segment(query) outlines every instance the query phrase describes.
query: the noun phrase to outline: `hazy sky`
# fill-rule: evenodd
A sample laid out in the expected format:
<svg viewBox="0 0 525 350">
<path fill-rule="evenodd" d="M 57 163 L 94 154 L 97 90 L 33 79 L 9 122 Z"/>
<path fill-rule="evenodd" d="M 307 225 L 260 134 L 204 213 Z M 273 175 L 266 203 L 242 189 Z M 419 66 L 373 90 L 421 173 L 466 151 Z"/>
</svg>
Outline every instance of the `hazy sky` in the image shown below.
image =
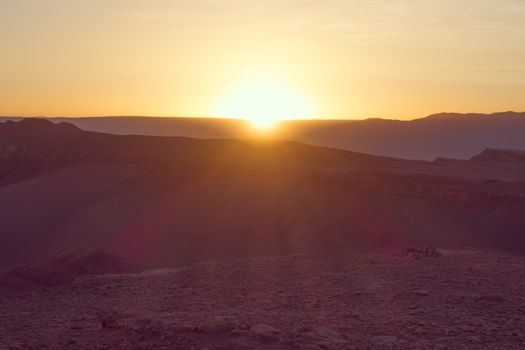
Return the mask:
<svg viewBox="0 0 525 350">
<path fill-rule="evenodd" d="M 226 94 L 257 75 L 268 75 L 286 83 L 287 87 L 310 100 L 317 117 L 367 117 L 413 118 L 440 111 L 485 112 L 508 110 L 525 110 L 525 0 L 178 0 L 0 0 L 0 115 L 146 115 L 198 116 L 215 114 L 214 105 Z"/>
</svg>

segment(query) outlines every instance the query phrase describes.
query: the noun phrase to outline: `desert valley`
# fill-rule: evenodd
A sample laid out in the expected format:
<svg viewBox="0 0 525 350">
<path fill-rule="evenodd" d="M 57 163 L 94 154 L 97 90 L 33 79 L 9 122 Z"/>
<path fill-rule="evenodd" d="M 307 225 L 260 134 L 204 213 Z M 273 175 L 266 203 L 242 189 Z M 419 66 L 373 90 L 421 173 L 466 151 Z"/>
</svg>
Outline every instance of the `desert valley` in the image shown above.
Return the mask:
<svg viewBox="0 0 525 350">
<path fill-rule="evenodd" d="M 71 124 L 40 119 L 25 119 L 0 123 L 0 198 L 1 218 L 0 290 L 4 313 L 0 328 L 3 346 L 9 349 L 40 348 L 207 349 L 290 349 L 297 348 L 326 349 L 518 349 L 524 346 L 525 301 L 519 292 L 525 277 L 523 228 L 525 223 L 525 157 L 522 151 L 487 149 L 467 159 L 404 160 L 300 143 L 266 139 L 200 139 L 185 137 L 131 136 L 85 131 Z M 457 328 L 449 322 L 457 317 Z"/>
<path fill-rule="evenodd" d="M 0 350 L 524 350 L 525 346 L 525 0 L 43 0 L 0 0 Z"/>
</svg>

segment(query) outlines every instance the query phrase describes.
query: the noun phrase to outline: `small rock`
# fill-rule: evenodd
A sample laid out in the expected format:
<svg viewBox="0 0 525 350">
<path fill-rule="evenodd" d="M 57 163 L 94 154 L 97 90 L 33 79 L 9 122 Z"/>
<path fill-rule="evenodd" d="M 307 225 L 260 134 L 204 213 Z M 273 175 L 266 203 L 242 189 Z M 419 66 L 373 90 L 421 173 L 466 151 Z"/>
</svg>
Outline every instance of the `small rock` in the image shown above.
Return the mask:
<svg viewBox="0 0 525 350">
<path fill-rule="evenodd" d="M 415 258 L 416 259 L 424 258 L 429 257 L 435 258 L 440 257 L 443 255 L 438 249 L 434 247 L 420 248 L 409 247 L 406 252 L 406 256 Z"/>
<path fill-rule="evenodd" d="M 320 337 L 329 339 L 338 338 L 342 338 L 342 335 L 338 332 L 328 327 L 319 327 L 311 332 Z"/>
<path fill-rule="evenodd" d="M 375 336 L 371 338 L 371 341 L 378 346 L 389 347 L 395 346 L 399 339 L 395 336 Z"/>
<path fill-rule="evenodd" d="M 348 345 L 347 342 L 341 334 L 333 329 L 328 327 L 321 327 L 304 333 L 300 335 L 300 340 L 308 344 L 313 344 L 323 349 L 336 350 L 340 349 Z"/>
<path fill-rule="evenodd" d="M 167 334 L 171 335 L 175 333 L 193 331 L 195 328 L 187 324 L 159 319 L 154 319 L 145 327 L 145 331 L 155 334 Z"/>
<path fill-rule="evenodd" d="M 418 290 L 414 291 L 414 294 L 418 296 L 428 296 L 431 294 L 428 291 L 424 290 Z"/>
<path fill-rule="evenodd" d="M 118 320 L 116 324 L 117 328 L 123 329 L 130 332 L 135 332 L 142 333 L 150 329 L 151 324 L 152 320 L 148 318 L 135 318 L 131 317 L 129 318 L 125 318 Z"/>
<path fill-rule="evenodd" d="M 328 350 L 339 350 L 343 348 L 346 348 L 347 343 L 344 341 L 340 339 L 336 340 L 327 340 L 319 342 L 316 345 L 323 349 Z"/>
<path fill-rule="evenodd" d="M 197 330 L 203 332 L 225 332 L 233 330 L 235 327 L 234 323 L 231 321 L 221 317 L 213 319 L 212 319 L 202 323 L 197 327 Z"/>
<path fill-rule="evenodd" d="M 301 349 L 308 350 L 323 350 L 323 349 L 320 345 L 314 344 L 298 344 L 298 345 Z"/>
<path fill-rule="evenodd" d="M 278 330 L 270 326 L 263 324 L 259 324 L 251 327 L 250 330 L 258 339 L 269 341 L 278 341 L 280 337 L 281 332 Z"/>
<path fill-rule="evenodd" d="M 107 329 L 122 328 L 123 325 L 133 318 L 129 315 L 125 315 L 115 311 L 103 311 L 98 314 L 98 319 L 100 322 L 103 329 Z"/>
<path fill-rule="evenodd" d="M 308 326 L 302 325 L 295 328 L 294 332 L 297 333 L 304 333 L 312 331 L 312 328 Z"/>
<path fill-rule="evenodd" d="M 195 327 L 192 326 L 188 324 L 173 322 L 174 323 L 169 323 L 168 326 L 167 326 L 170 331 L 178 333 L 179 332 L 186 332 L 195 330 Z"/>
<path fill-rule="evenodd" d="M 481 296 L 480 296 L 476 299 L 480 302 L 497 303 L 502 303 L 506 301 L 502 296 L 496 295 L 483 295 Z"/>
</svg>

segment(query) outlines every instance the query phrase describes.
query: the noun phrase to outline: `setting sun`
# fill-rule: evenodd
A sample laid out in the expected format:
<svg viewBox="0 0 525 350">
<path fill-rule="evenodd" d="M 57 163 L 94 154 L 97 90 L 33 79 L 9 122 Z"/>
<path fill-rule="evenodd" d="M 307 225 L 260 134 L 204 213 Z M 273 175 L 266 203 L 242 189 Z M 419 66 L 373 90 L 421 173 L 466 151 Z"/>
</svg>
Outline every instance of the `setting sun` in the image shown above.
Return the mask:
<svg viewBox="0 0 525 350">
<path fill-rule="evenodd" d="M 254 127 L 263 130 L 269 129 L 273 127 L 280 121 L 284 119 L 289 119 L 308 118 L 312 116 L 311 108 L 306 98 L 297 93 L 283 83 L 267 79 L 256 79 L 248 82 L 239 86 L 224 97 L 219 103 L 217 107 L 217 114 L 222 117 L 236 118 L 248 120 Z"/>
</svg>

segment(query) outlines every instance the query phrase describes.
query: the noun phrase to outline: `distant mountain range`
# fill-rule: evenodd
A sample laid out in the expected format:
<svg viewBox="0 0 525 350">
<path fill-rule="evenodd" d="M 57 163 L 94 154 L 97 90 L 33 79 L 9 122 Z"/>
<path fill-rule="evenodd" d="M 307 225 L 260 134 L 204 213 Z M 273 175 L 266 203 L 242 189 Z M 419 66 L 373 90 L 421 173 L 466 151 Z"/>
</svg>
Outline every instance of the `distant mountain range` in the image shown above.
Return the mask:
<svg viewBox="0 0 525 350">
<path fill-rule="evenodd" d="M 68 123 L 54 124 L 45 120 L 25 119 L 19 122 L 0 122 L 0 270 L 30 264 L 15 271 L 7 283 L 16 283 L 21 278 L 30 282 L 67 280 L 89 262 L 85 272 L 117 271 L 127 264 L 135 268 L 179 266 L 193 261 L 250 256 L 301 253 L 325 253 L 336 254 L 404 249 L 408 246 L 475 247 L 525 252 L 525 215 L 525 161 L 520 151 L 489 149 L 470 160 L 439 159 L 433 162 L 397 159 L 316 146 L 290 141 L 260 140 L 209 140 L 179 137 L 126 136 L 84 131 Z M 63 270 L 64 276 L 49 276 L 49 269 L 65 256 L 69 266 Z M 81 257 L 67 253 L 68 251 L 103 251 L 110 255 L 82 253 Z"/>
<path fill-rule="evenodd" d="M 504 112 L 492 114 L 470 114 L 442 113 L 411 121 L 404 121 L 380 119 L 356 120 L 311 120 L 282 122 L 272 137 L 283 139 L 377 155 L 409 159 L 433 160 L 438 157 L 467 159 L 481 152 L 487 148 L 504 149 L 525 149 L 525 113 Z M 251 128 L 246 121 L 226 119 L 129 117 L 128 117 L 103 117 L 99 118 L 56 118 L 54 122 L 69 122 L 85 130 L 124 135 L 182 136 L 186 137 L 232 139 L 247 138 L 255 135 L 250 134 Z"/>
</svg>

